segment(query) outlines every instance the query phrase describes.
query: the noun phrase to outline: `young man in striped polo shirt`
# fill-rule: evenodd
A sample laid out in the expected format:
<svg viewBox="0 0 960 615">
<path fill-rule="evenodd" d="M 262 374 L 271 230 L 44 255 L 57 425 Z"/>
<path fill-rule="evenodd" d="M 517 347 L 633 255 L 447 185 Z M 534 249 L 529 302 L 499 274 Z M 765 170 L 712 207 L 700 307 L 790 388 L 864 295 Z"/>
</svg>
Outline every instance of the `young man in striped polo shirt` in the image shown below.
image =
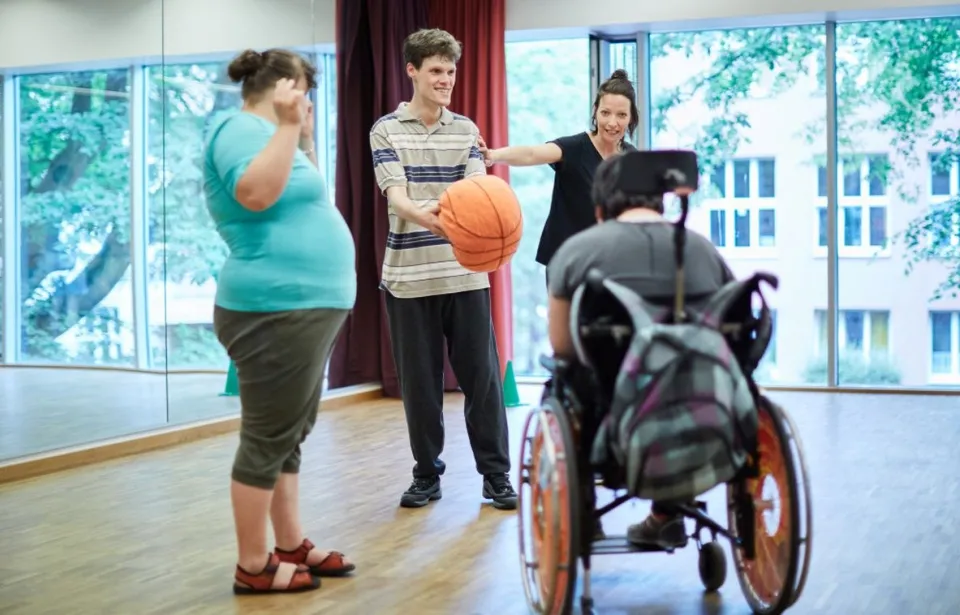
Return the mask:
<svg viewBox="0 0 960 615">
<path fill-rule="evenodd" d="M 478 472 L 483 476 L 482 495 L 500 509 L 515 509 L 517 497 L 509 480 L 510 465 L 507 424 L 497 348 L 492 325 L 488 274 L 470 272 L 458 264 L 437 217 L 439 198 L 448 185 L 465 177 L 487 173 L 478 145 L 479 130 L 471 120 L 447 110 L 462 49 L 458 41 L 446 31 L 431 29 L 412 33 L 404 42 L 405 67 L 414 87 L 413 98 L 376 122 L 369 135 L 377 183 L 388 199 L 390 227 L 382 272 L 382 280 L 395 363 L 398 371 L 413 458 L 413 482 L 401 498 L 401 507 L 419 507 L 441 498 L 440 479 L 446 468 L 440 457 L 444 445 L 443 396 L 444 340 L 449 348 L 450 362 L 465 397 L 465 418 Z"/>
</svg>

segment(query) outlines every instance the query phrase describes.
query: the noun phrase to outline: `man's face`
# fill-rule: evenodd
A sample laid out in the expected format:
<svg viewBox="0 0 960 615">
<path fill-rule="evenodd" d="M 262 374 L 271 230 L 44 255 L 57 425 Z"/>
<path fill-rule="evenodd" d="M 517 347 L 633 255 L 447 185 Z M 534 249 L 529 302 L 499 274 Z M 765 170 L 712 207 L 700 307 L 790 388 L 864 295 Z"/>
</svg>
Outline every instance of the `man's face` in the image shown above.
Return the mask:
<svg viewBox="0 0 960 615">
<path fill-rule="evenodd" d="M 456 81 L 456 65 L 450 60 L 436 56 L 424 59 L 419 70 L 414 67 L 412 63 L 408 63 L 407 68 L 408 75 L 412 79 L 416 94 L 424 100 L 443 107 L 449 106 L 451 99 L 452 91 Z"/>
</svg>

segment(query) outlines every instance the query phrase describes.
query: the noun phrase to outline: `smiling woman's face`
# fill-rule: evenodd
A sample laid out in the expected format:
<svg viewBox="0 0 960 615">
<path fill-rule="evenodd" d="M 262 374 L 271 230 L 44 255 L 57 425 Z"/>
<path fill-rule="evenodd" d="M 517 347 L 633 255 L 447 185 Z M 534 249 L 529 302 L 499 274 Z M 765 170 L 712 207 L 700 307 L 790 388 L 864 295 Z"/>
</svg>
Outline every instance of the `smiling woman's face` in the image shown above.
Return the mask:
<svg viewBox="0 0 960 615">
<path fill-rule="evenodd" d="M 631 117 L 631 105 L 628 97 L 617 94 L 604 94 L 599 100 L 595 117 L 598 136 L 606 142 L 617 143 L 623 138 Z"/>
</svg>

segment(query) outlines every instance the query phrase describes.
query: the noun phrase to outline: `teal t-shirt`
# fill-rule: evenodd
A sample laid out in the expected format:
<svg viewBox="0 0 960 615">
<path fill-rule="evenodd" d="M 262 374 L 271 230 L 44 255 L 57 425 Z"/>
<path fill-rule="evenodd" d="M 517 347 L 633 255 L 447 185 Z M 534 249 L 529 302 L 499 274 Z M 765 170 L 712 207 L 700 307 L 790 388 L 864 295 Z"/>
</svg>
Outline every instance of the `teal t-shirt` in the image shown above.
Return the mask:
<svg viewBox="0 0 960 615">
<path fill-rule="evenodd" d="M 325 180 L 303 152 L 297 152 L 287 186 L 276 203 L 261 213 L 248 210 L 235 200 L 237 184 L 251 162 L 263 149 L 276 131 L 276 125 L 246 111 L 226 117 L 213 126 L 206 145 L 204 179 L 207 206 L 218 232 L 229 248 L 229 255 L 219 275 L 215 304 L 234 311 L 267 312 L 322 308 L 353 309 L 356 295 L 355 245 L 350 231 L 342 215 L 329 200 Z"/>
</svg>

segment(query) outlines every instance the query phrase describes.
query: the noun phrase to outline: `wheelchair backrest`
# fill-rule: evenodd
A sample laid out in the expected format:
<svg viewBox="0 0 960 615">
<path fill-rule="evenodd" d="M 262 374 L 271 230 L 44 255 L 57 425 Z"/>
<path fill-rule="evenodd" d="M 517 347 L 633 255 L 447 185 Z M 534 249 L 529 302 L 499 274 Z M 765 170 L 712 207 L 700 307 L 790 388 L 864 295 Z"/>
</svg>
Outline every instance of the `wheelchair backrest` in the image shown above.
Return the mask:
<svg viewBox="0 0 960 615">
<path fill-rule="evenodd" d="M 579 362 L 592 370 L 602 391 L 611 394 L 627 351 L 638 328 L 651 323 L 671 324 L 673 320 L 673 297 L 641 297 L 615 279 L 594 272 L 575 292 L 571 306 L 571 335 Z M 744 375 L 751 378 L 769 344 L 772 332 L 772 317 L 760 288 L 761 281 L 776 287 L 778 282 L 775 276 L 759 272 L 746 280 L 731 282 L 713 294 L 686 296 L 689 320 L 710 320 L 721 330 Z M 753 303 L 755 296 L 759 298 L 759 314 L 754 314 Z"/>
</svg>

